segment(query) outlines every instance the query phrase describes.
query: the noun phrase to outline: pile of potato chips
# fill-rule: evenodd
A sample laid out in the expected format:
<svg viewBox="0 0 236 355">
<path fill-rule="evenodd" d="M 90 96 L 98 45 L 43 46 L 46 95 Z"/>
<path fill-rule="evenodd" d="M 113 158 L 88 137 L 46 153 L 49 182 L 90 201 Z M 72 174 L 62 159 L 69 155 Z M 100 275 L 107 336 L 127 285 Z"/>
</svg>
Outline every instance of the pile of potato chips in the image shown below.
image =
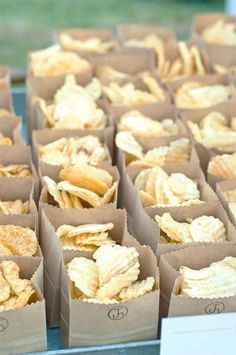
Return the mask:
<svg viewBox="0 0 236 355">
<path fill-rule="evenodd" d="M 30 169 L 29 165 L 23 164 L 13 164 L 5 165 L 0 164 L 0 178 L 1 176 L 12 177 L 27 177 L 32 176 L 31 167 Z"/>
<path fill-rule="evenodd" d="M 117 245 L 102 245 L 93 255 L 94 260 L 81 257 L 77 257 L 71 260 L 67 265 L 68 274 L 71 281 L 71 294 L 72 298 L 80 299 L 80 300 L 92 303 L 103 303 L 105 304 L 123 302 L 134 299 L 152 291 L 154 287 L 155 281 L 153 277 L 148 277 L 144 280 L 138 281 L 138 277 L 140 272 L 139 255 L 135 248 Z"/>
<path fill-rule="evenodd" d="M 2 261 L 0 264 L 0 312 L 10 310 L 21 308 L 35 301 L 35 291 L 32 284 L 30 280 L 26 279 L 22 279 L 19 277 L 20 269 L 16 263 L 12 261 Z"/>
<path fill-rule="evenodd" d="M 29 212 L 29 201 L 27 201 L 23 202 L 23 201 L 19 199 L 12 201 L 4 201 L 0 199 L 0 213 L 7 215 L 14 214 L 18 215 L 19 214 L 28 214 Z"/>
</svg>

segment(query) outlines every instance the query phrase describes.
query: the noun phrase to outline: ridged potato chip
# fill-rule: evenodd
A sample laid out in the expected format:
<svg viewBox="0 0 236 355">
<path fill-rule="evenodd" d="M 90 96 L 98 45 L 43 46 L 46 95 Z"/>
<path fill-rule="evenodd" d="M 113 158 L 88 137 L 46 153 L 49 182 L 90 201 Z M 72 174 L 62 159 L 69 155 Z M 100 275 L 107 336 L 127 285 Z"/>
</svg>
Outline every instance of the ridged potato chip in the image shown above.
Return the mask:
<svg viewBox="0 0 236 355">
<path fill-rule="evenodd" d="M 151 291 L 152 291 L 155 281 L 153 277 L 147 277 L 146 279 L 141 281 L 137 281 L 128 287 L 123 289 L 122 290 L 119 295 L 119 298 L 123 301 L 134 299 L 143 295 Z"/>
<path fill-rule="evenodd" d="M 186 223 L 180 223 L 175 221 L 172 217 L 170 213 L 165 213 L 161 216 L 156 215 L 155 218 L 160 228 L 163 232 L 167 234 L 168 237 L 172 240 L 176 242 L 184 243 L 188 243 L 193 241 L 190 230 L 190 224 Z"/>
<path fill-rule="evenodd" d="M 193 241 L 199 242 L 200 241 L 206 241 L 208 242 L 213 241 L 211 242 L 225 241 L 226 239 L 226 230 L 224 225 L 222 221 L 219 220 L 219 219 L 212 216 L 202 216 L 195 219 L 194 219 L 190 225 L 190 232 L 193 238 Z"/>
<path fill-rule="evenodd" d="M 212 157 L 208 165 L 208 170 L 207 168 L 208 173 L 214 176 L 219 177 L 225 179 L 231 179 L 236 178 L 236 153 L 231 155 L 227 154 L 219 155 Z"/>
</svg>

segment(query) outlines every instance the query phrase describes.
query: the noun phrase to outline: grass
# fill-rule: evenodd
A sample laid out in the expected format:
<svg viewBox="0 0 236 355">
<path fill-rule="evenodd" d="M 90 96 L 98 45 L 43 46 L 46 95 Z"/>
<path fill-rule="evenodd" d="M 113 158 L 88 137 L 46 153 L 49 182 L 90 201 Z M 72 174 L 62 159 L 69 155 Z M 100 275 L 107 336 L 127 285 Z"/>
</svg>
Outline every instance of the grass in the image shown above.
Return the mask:
<svg viewBox="0 0 236 355">
<path fill-rule="evenodd" d="M 48 45 L 52 42 L 52 29 L 59 27 L 114 27 L 118 24 L 123 23 L 133 23 L 138 22 L 158 24 L 168 26 L 176 31 L 178 38 L 187 38 L 190 29 L 192 17 L 198 12 L 223 11 L 224 7 L 224 0 L 0 0 L 0 62 L 15 67 L 25 67 L 27 52 L 31 49 L 41 48 Z"/>
</svg>

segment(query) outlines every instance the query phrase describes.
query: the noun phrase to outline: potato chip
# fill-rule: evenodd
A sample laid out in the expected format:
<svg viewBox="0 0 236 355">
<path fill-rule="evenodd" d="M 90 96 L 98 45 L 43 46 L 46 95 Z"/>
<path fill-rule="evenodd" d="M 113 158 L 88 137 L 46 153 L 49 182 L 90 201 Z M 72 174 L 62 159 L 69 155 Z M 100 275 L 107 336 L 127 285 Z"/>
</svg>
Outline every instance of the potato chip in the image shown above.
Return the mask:
<svg viewBox="0 0 236 355">
<path fill-rule="evenodd" d="M 78 257 L 76 258 L 75 258 L 69 263 L 67 265 L 68 274 L 72 282 L 73 281 L 74 282 L 76 287 L 88 297 L 89 297 L 93 298 L 95 295 L 99 285 L 98 278 L 98 268 L 94 261 L 87 259 L 83 257 Z"/>
<path fill-rule="evenodd" d="M 212 242 L 225 241 L 226 239 L 226 230 L 224 225 L 222 221 L 219 220 L 219 219 L 212 216 L 202 216 L 195 219 L 194 219 L 190 225 L 190 232 L 193 238 L 193 241 L 197 242 L 202 241 L 208 241 L 206 242 L 214 241 Z"/>
<path fill-rule="evenodd" d="M 235 257 L 227 257 L 222 260 L 209 265 L 211 266 L 198 270 L 194 270 L 185 266 L 180 266 L 180 278 L 181 284 L 180 291 L 180 295 L 187 297 L 202 298 L 219 298 L 235 296 L 236 292 L 235 281 L 236 283 L 236 278 Z"/>
<path fill-rule="evenodd" d="M 8 283 L 3 276 L 3 274 L 1 270 L 0 273 L 0 303 L 6 301 L 10 296 L 10 287 Z"/>
<path fill-rule="evenodd" d="M 5 246 L 4 244 L 0 243 L 0 254 L 1 258 L 3 256 L 9 256 L 13 255 L 13 254 L 10 249 Z"/>
<path fill-rule="evenodd" d="M 99 195 L 104 195 L 108 191 L 111 186 L 113 181 L 113 177 L 105 170 L 94 167 L 87 164 L 78 164 L 65 167 L 60 171 L 59 176 L 60 180 L 67 180 L 71 183 L 79 187 L 91 190 Z"/>
<path fill-rule="evenodd" d="M 156 222 L 157 221 L 158 225 L 163 232 L 166 233 L 169 238 L 175 242 L 188 243 L 193 241 L 190 230 L 190 224 L 186 223 L 180 223 L 175 221 L 170 214 L 171 213 L 165 213 L 161 216 L 156 215 L 155 218 Z"/>
<path fill-rule="evenodd" d="M 138 258 L 138 254 L 135 248 L 128 248 L 124 246 L 117 245 L 113 246 L 105 245 L 99 248 L 94 254 L 93 257 L 96 261 L 96 264 L 98 268 L 99 274 L 99 283 L 100 287 L 105 284 L 109 282 L 112 278 L 122 273 L 125 273 L 128 269 L 137 264 L 139 268 Z"/>
<path fill-rule="evenodd" d="M 61 195 L 57 185 L 54 180 L 48 177 L 49 176 L 44 176 L 43 179 L 44 183 L 45 182 L 48 193 L 54 198 L 55 202 L 57 202 L 60 208 L 65 208 L 65 204 L 63 199 Z"/>
<path fill-rule="evenodd" d="M 231 155 L 227 154 L 222 154 L 224 155 L 219 155 L 212 157 L 208 165 L 208 170 L 207 168 L 208 173 L 214 176 L 219 177 L 225 179 L 231 179 L 236 178 L 236 154 Z"/>
<path fill-rule="evenodd" d="M 197 199 L 200 197 L 200 193 L 197 187 L 197 183 L 181 173 L 172 173 L 168 180 L 171 191 L 176 195 L 180 197 L 182 201 L 189 200 Z"/>
<path fill-rule="evenodd" d="M 2 261 L 0 265 L 0 269 L 5 279 L 9 285 L 14 294 L 18 296 L 29 286 L 31 282 L 28 280 L 24 280 L 19 278 L 19 274 L 20 270 L 19 266 L 14 262 L 12 261 Z"/>
<path fill-rule="evenodd" d="M 96 70 L 96 74 L 99 79 L 112 81 L 125 79 L 129 76 L 126 73 L 116 70 L 110 66 L 106 65 L 102 65 L 104 66 L 99 66 Z"/>
<path fill-rule="evenodd" d="M 122 289 L 119 295 L 119 298 L 123 301 L 131 300 L 141 296 L 151 291 L 152 291 L 155 281 L 153 277 L 147 277 L 146 279 L 141 281 L 137 281 L 128 287 Z"/>
<path fill-rule="evenodd" d="M 27 227 L 23 227 L 15 225 L 0 225 L 0 244 L 2 244 L 8 249 L 9 249 L 12 254 L 16 256 L 33 256 L 36 254 L 38 247 L 38 241 L 36 235 L 34 231 Z"/>
<path fill-rule="evenodd" d="M 130 154 L 134 157 L 141 159 L 143 158 L 143 150 L 139 143 L 138 143 L 130 132 L 118 132 L 115 139 L 116 145 L 116 147 L 125 152 Z"/>
<path fill-rule="evenodd" d="M 19 295 L 16 300 L 14 305 L 14 309 L 21 308 L 25 306 L 29 301 L 31 297 L 35 292 L 35 291 L 31 285 L 28 285 Z"/>
<path fill-rule="evenodd" d="M 103 196 L 100 200 L 100 204 L 101 206 L 111 203 L 113 201 L 118 188 L 118 182 L 114 182 L 112 186 L 109 189 Z"/>
<path fill-rule="evenodd" d="M 0 177 L 3 176 L 9 177 L 13 176 L 20 177 L 25 177 L 32 176 L 31 170 L 29 166 L 26 164 L 10 164 L 5 166 L 1 164 L 0 165 Z"/>
<path fill-rule="evenodd" d="M 1 201 L 0 199 L 0 213 L 7 214 L 5 215 L 16 214 L 28 214 L 29 212 L 29 201 L 23 202 L 22 200 L 18 199 L 19 200 L 11 201 Z"/>
<path fill-rule="evenodd" d="M 229 205 L 229 208 L 236 219 L 236 202 L 229 202 L 228 207 Z"/>
<path fill-rule="evenodd" d="M 108 223 L 104 224 L 89 224 L 81 225 L 76 227 L 68 225 L 60 225 L 62 226 L 58 227 L 57 232 L 56 232 L 59 238 L 64 235 L 68 235 L 67 236 L 72 238 L 75 236 L 82 235 L 80 234 L 94 233 L 98 233 L 105 232 L 114 228 L 114 224 L 112 223 Z"/>
<path fill-rule="evenodd" d="M 7 145 L 9 146 L 13 144 L 12 140 L 10 138 L 6 137 L 0 132 L 0 145 Z"/>
</svg>

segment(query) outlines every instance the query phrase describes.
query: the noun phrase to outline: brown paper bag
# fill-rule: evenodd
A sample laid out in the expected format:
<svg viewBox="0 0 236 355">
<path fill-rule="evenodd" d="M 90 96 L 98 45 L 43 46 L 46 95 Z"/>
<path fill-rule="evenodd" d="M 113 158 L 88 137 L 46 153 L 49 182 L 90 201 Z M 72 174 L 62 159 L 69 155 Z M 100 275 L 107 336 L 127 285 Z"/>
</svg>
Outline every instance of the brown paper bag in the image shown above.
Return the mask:
<svg viewBox="0 0 236 355">
<path fill-rule="evenodd" d="M 7 66 L 0 66 L 0 89 L 10 89 L 11 85 L 10 70 L 11 69 Z"/>
<path fill-rule="evenodd" d="M 117 304 L 91 304 L 81 300 L 75 300 L 71 298 L 69 291 L 70 283 L 65 265 L 78 255 L 65 255 L 62 265 L 62 277 L 61 282 L 62 286 L 61 301 L 61 316 L 62 338 L 64 347 L 72 347 L 110 343 L 115 343 L 151 339 L 157 338 L 158 315 L 159 301 L 158 303 L 159 289 L 159 283 L 156 259 L 150 248 L 143 246 L 142 248 L 139 244 L 133 237 L 126 233 L 121 242 L 122 245 L 135 247 L 139 253 L 140 269 L 140 279 L 144 279 L 149 276 L 153 276 L 156 279 L 155 290 L 145 295 L 130 301 Z"/>
<path fill-rule="evenodd" d="M 114 228 L 109 232 L 109 236 L 114 240 L 120 243 L 127 228 L 126 223 L 126 215 L 124 210 L 112 210 L 104 207 L 98 208 L 78 210 L 73 209 L 69 210 L 62 210 L 51 207 L 47 207 L 42 210 L 40 242 L 43 251 L 45 268 L 45 295 L 47 307 L 47 320 L 50 327 L 59 326 L 60 316 L 60 300 L 61 278 L 61 265 L 63 254 L 70 254 L 74 255 L 79 253 L 74 251 L 63 251 L 61 244 L 58 240 L 55 232 L 58 227 L 63 224 L 76 225 L 74 226 L 93 223 L 107 223 L 111 222 L 114 224 Z M 92 253 L 80 252 L 81 255 L 89 255 Z"/>
<path fill-rule="evenodd" d="M 226 238 L 227 242 L 236 242 L 236 233 L 235 229 L 232 225 L 224 209 L 219 201 L 210 201 L 202 205 L 194 205 L 186 207 L 178 208 L 180 207 L 165 208 L 161 208 L 155 207 L 147 209 L 146 210 L 150 218 L 154 221 L 156 215 L 162 216 L 164 213 L 169 212 L 174 220 L 178 222 L 186 222 L 186 219 L 189 218 L 194 219 L 203 215 L 215 217 L 219 219 L 223 222 L 226 229 Z M 205 242 L 191 243 L 162 243 L 158 240 L 157 254 L 158 258 L 162 254 L 181 249 L 187 246 L 205 244 L 213 245 L 219 243 L 209 243 Z M 157 221 L 156 223 L 158 228 Z M 159 233 L 162 234 L 162 232 Z"/>
<path fill-rule="evenodd" d="M 208 86 L 220 84 L 221 85 L 230 86 L 231 88 L 231 95 L 229 100 L 223 103 L 225 104 L 234 100 L 235 100 L 236 96 L 236 90 L 234 86 L 229 79 L 228 75 L 220 74 L 206 74 L 208 75 L 200 76 L 191 76 L 187 78 L 180 79 L 175 81 L 166 83 L 166 86 L 169 93 L 172 98 L 172 101 L 175 102 L 175 96 L 176 92 L 181 86 L 187 82 L 189 82 L 193 81 L 201 83 L 204 85 Z M 187 110 L 190 111 L 194 111 L 198 112 L 198 110 L 203 110 L 200 108 L 192 109 L 188 109 L 180 107 L 178 108 L 179 112 L 182 112 Z M 210 107 L 211 111 L 216 109 L 218 105 L 214 105 Z"/>
<path fill-rule="evenodd" d="M 131 51 L 121 51 L 121 52 L 109 54 L 101 56 L 95 56 L 91 61 L 95 69 L 95 74 L 99 79 L 99 69 L 104 66 L 108 66 L 117 71 L 119 71 L 127 75 L 129 78 L 136 77 L 140 74 L 147 71 L 153 72 L 154 68 L 154 57 L 145 51 L 141 52 L 141 51 L 137 52 Z M 111 80 L 103 78 L 100 78 L 100 80 L 106 83 L 110 82 Z M 115 80 L 122 83 L 125 79 L 119 79 Z"/>
<path fill-rule="evenodd" d="M 45 313 L 45 301 L 42 294 L 43 292 L 43 262 L 38 258 L 26 257 L 4 258 L 0 258 L 0 262 L 7 260 L 11 260 L 18 264 L 20 268 L 20 277 L 28 279 L 31 279 L 37 295 L 37 302 L 33 303 L 22 308 L 0 312 L 0 350 L 1 354 L 20 353 L 22 354 L 27 352 L 44 351 L 47 349 L 46 320 Z"/>
<path fill-rule="evenodd" d="M 102 42 L 108 42 L 113 41 L 114 45 L 109 52 L 114 52 L 118 50 L 119 50 L 119 45 L 113 32 L 111 29 L 95 28 L 61 28 L 55 31 L 54 30 L 54 35 L 55 41 L 59 43 L 62 47 L 65 50 L 74 52 L 86 59 L 92 59 L 96 53 L 95 51 L 81 50 L 70 47 L 64 46 L 63 45 L 60 40 L 60 34 L 63 33 L 67 34 L 73 38 L 75 40 L 79 40 L 83 41 L 94 38 L 98 38 L 102 40 Z M 101 58 L 104 54 L 100 54 Z"/>
<path fill-rule="evenodd" d="M 0 91 L 0 108 L 5 109 L 14 114 L 14 111 L 12 98 L 10 90 L 10 88 L 8 87 L 4 88 L 1 88 Z"/>
<path fill-rule="evenodd" d="M 216 184 L 216 192 L 223 206 L 227 212 L 230 219 L 234 226 L 236 227 L 236 218 L 229 207 L 229 205 L 224 195 L 224 192 L 231 190 L 236 189 L 236 179 L 232 179 L 234 180 L 228 180 L 220 182 Z"/>
<path fill-rule="evenodd" d="M 167 41 L 175 39 L 175 36 L 174 32 L 167 28 L 154 25 L 140 24 L 123 24 L 116 27 L 118 37 L 123 44 L 126 40 L 135 39 L 143 39 L 147 36 L 153 34 L 161 38 L 163 41 Z"/>
<path fill-rule="evenodd" d="M 35 202 L 33 198 L 34 191 L 33 190 L 33 183 L 32 179 L 29 183 L 28 178 L 23 178 L 19 179 L 14 177 L 0 177 L 0 200 L 5 201 L 14 201 L 18 199 L 19 199 L 24 202 L 29 201 L 29 214 L 36 215 L 38 214 L 37 209 Z"/>
<path fill-rule="evenodd" d="M 113 155 L 114 143 L 113 144 L 114 136 L 114 127 L 108 127 L 104 130 L 55 130 L 49 129 L 37 130 L 33 131 L 32 136 L 32 142 L 33 158 L 36 166 L 38 166 L 40 160 L 39 151 L 39 146 L 48 144 L 53 142 L 61 138 L 79 137 L 83 137 L 88 135 L 92 135 L 98 138 L 101 143 L 105 145 L 105 147 L 108 151 L 107 152 L 109 156 L 107 162 L 111 164 L 113 159 Z"/>
<path fill-rule="evenodd" d="M 236 243 L 226 243 L 222 248 L 222 244 L 215 243 L 211 245 L 195 245 L 173 252 L 162 255 L 160 261 L 161 289 L 161 305 L 162 315 L 171 317 L 176 316 L 181 316 L 218 313 L 232 312 L 236 311 L 235 301 L 236 297 L 214 298 L 198 298 L 184 297 L 179 295 L 180 288 L 180 284 L 178 279 L 180 266 L 186 266 L 195 269 L 200 269 L 208 266 L 212 263 L 223 259 L 228 256 L 236 257 Z"/>
<path fill-rule="evenodd" d="M 55 93 L 64 83 L 66 75 L 62 75 L 42 78 L 40 77 L 35 77 L 29 74 L 26 81 L 26 93 L 27 123 L 28 127 L 29 137 L 31 137 L 31 133 L 33 129 L 37 129 L 36 124 L 36 114 L 35 101 L 33 98 L 36 96 L 48 101 L 53 99 Z M 76 78 L 77 83 L 82 85 L 86 85 L 91 80 L 92 76 L 92 72 L 81 74 L 74 74 Z"/>
<path fill-rule="evenodd" d="M 4 165 L 17 164 L 25 164 L 29 165 L 31 169 L 32 175 L 31 177 L 27 177 L 23 178 L 28 180 L 29 182 L 33 181 L 34 187 L 34 198 L 37 203 L 37 201 L 39 193 L 39 179 L 35 168 L 32 162 L 32 159 L 30 147 L 25 145 L 14 145 L 12 146 L 4 146 L 0 147 L 0 164 Z M 18 177 L 17 179 L 23 179 L 19 177 Z"/>
<path fill-rule="evenodd" d="M 62 168 L 62 166 L 51 166 L 46 164 L 40 163 L 39 168 L 39 175 L 41 182 L 41 191 L 39 199 L 39 211 L 44 207 L 48 207 L 49 205 L 49 195 L 46 188 L 43 180 L 43 176 L 47 176 L 51 178 L 56 182 L 60 181 L 59 178 L 59 173 Z M 106 170 L 113 178 L 113 183 L 118 181 L 118 187 L 114 195 L 113 202 L 112 202 L 105 206 L 112 208 L 116 208 L 117 204 L 118 197 L 119 185 L 120 176 L 117 167 L 109 165 L 108 163 L 102 163 L 97 166 L 97 168 L 100 168 Z"/>
<path fill-rule="evenodd" d="M 18 117 L 12 114 L 12 116 L 6 117 L 2 116 L 1 118 L 0 116 L 0 131 L 4 136 L 9 138 L 12 140 L 13 144 L 25 144 L 23 139 L 21 136 L 21 117 Z"/>
<path fill-rule="evenodd" d="M 204 29 L 209 26 L 213 24 L 217 21 L 221 19 L 227 22 L 231 22 L 236 23 L 236 18 L 233 16 L 229 16 L 223 13 L 207 13 L 209 14 L 200 13 L 195 16 L 193 21 L 192 28 L 192 35 L 193 39 L 201 48 L 205 50 L 209 58 L 212 63 L 228 67 L 235 65 L 236 46 L 220 45 L 209 43 L 204 40 L 201 35 Z M 227 55 L 224 54 L 227 53 Z"/>
</svg>

